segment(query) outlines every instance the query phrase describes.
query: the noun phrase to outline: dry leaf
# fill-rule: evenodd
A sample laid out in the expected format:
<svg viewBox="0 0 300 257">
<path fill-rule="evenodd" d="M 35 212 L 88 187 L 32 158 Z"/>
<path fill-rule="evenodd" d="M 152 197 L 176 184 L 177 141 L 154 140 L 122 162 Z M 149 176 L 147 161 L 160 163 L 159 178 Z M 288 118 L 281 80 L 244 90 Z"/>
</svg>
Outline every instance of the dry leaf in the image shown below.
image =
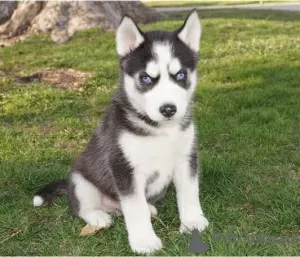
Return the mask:
<svg viewBox="0 0 300 257">
<path fill-rule="evenodd" d="M 83 227 L 80 233 L 80 236 L 88 236 L 93 234 L 102 228 L 98 226 L 92 226 L 88 224 L 84 227 Z"/>
</svg>

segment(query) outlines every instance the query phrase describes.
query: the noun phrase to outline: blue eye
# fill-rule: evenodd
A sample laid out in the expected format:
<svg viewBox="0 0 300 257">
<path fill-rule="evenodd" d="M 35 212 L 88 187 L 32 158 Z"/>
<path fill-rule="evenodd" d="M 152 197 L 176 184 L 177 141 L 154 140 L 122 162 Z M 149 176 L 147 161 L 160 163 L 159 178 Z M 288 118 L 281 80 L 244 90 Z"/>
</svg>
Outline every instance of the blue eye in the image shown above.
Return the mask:
<svg viewBox="0 0 300 257">
<path fill-rule="evenodd" d="M 176 76 L 176 80 L 180 80 L 179 81 L 184 79 L 185 77 L 185 73 L 181 72 L 179 73 L 177 73 Z"/>
<path fill-rule="evenodd" d="M 143 76 L 142 78 L 142 82 L 146 84 L 151 84 L 152 82 L 152 81 L 151 77 L 147 76 Z"/>
</svg>

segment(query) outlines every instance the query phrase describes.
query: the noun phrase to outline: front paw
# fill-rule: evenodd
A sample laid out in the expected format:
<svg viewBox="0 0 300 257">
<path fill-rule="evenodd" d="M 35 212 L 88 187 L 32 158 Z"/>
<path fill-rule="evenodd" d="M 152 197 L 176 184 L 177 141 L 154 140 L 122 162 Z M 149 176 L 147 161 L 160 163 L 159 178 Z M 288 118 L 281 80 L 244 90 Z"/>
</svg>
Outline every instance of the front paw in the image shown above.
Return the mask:
<svg viewBox="0 0 300 257">
<path fill-rule="evenodd" d="M 129 241 L 132 251 L 137 252 L 135 253 L 146 254 L 153 253 L 154 251 L 159 250 L 162 248 L 162 243 L 160 239 L 158 238 L 154 232 L 147 232 L 149 233 L 139 235 L 131 236 L 129 236 Z"/>
<path fill-rule="evenodd" d="M 187 219 L 184 221 L 182 221 L 180 228 L 180 233 L 191 233 L 191 231 L 195 229 L 199 231 L 200 232 L 204 230 L 209 224 L 208 220 L 202 215 L 200 215 L 198 216 L 193 218 Z"/>
</svg>

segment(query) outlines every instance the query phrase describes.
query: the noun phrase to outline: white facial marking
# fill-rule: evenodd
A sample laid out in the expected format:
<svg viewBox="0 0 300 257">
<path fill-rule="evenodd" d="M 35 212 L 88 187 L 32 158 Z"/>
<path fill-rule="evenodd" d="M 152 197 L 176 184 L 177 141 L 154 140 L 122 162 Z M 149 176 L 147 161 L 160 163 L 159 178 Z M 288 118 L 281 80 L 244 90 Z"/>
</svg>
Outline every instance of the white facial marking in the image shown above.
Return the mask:
<svg viewBox="0 0 300 257">
<path fill-rule="evenodd" d="M 185 114 L 188 104 L 189 98 L 190 100 L 188 90 L 181 87 L 170 77 L 170 69 L 175 73 L 179 72 L 180 66 L 179 59 L 173 56 L 172 47 L 169 43 L 155 42 L 152 51 L 155 56 L 155 60 L 157 64 L 159 70 L 160 78 L 158 82 L 154 87 L 154 88 L 142 95 L 144 96 L 143 103 L 144 111 L 152 120 L 160 122 L 166 120 L 167 118 L 163 116 L 160 111 L 160 107 L 166 104 L 171 104 L 175 105 L 177 110 L 175 114 L 171 119 L 179 121 Z"/>
<path fill-rule="evenodd" d="M 174 75 L 181 69 L 181 66 L 179 60 L 177 58 L 173 58 L 169 66 L 169 72 Z"/>
<path fill-rule="evenodd" d="M 142 93 L 135 87 L 139 82 L 139 77 L 138 75 L 133 78 L 126 74 L 124 75 L 125 89 L 131 103 L 140 113 L 145 114 L 151 119 L 158 122 L 166 121 L 167 119 L 160 111 L 160 107 L 166 104 L 172 104 L 176 106 L 176 112 L 168 122 L 175 121 L 179 123 L 186 113 L 188 105 L 197 82 L 196 71 L 192 72 L 188 70 L 187 78 L 190 82 L 191 86 L 187 89 L 180 86 L 170 77 L 170 73 L 176 74 L 182 67 L 178 58 L 173 55 L 171 43 L 165 42 L 155 42 L 153 45 L 152 51 L 155 58 L 148 63 L 146 67 L 146 72 L 152 77 L 157 77 L 159 74 L 159 79 L 156 85 L 147 92 Z M 142 85 L 146 87 L 148 85 Z"/>
<path fill-rule="evenodd" d="M 172 49 L 170 44 L 166 42 L 167 43 L 165 43 L 158 42 L 153 44 L 153 50 L 152 50 L 156 58 L 160 71 L 161 72 L 166 74 L 168 72 L 167 68 L 170 63 L 172 59 Z"/>
<path fill-rule="evenodd" d="M 153 78 L 154 78 L 158 77 L 159 73 L 159 69 L 158 65 L 155 61 L 151 61 L 147 64 L 146 69 L 146 73 Z"/>
</svg>

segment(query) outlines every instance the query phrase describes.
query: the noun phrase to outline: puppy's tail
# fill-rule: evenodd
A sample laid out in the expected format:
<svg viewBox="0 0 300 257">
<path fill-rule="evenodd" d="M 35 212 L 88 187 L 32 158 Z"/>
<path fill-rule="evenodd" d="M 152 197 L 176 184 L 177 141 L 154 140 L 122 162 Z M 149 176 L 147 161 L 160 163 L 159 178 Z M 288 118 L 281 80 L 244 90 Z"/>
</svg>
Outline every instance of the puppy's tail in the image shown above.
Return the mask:
<svg viewBox="0 0 300 257">
<path fill-rule="evenodd" d="M 49 203 L 55 197 L 59 195 L 63 195 L 67 194 L 68 182 L 68 180 L 66 179 L 62 179 L 60 180 L 56 180 L 46 185 L 40 189 L 38 190 L 33 199 L 33 204 L 35 207 L 40 206 L 44 204 Z"/>
</svg>

